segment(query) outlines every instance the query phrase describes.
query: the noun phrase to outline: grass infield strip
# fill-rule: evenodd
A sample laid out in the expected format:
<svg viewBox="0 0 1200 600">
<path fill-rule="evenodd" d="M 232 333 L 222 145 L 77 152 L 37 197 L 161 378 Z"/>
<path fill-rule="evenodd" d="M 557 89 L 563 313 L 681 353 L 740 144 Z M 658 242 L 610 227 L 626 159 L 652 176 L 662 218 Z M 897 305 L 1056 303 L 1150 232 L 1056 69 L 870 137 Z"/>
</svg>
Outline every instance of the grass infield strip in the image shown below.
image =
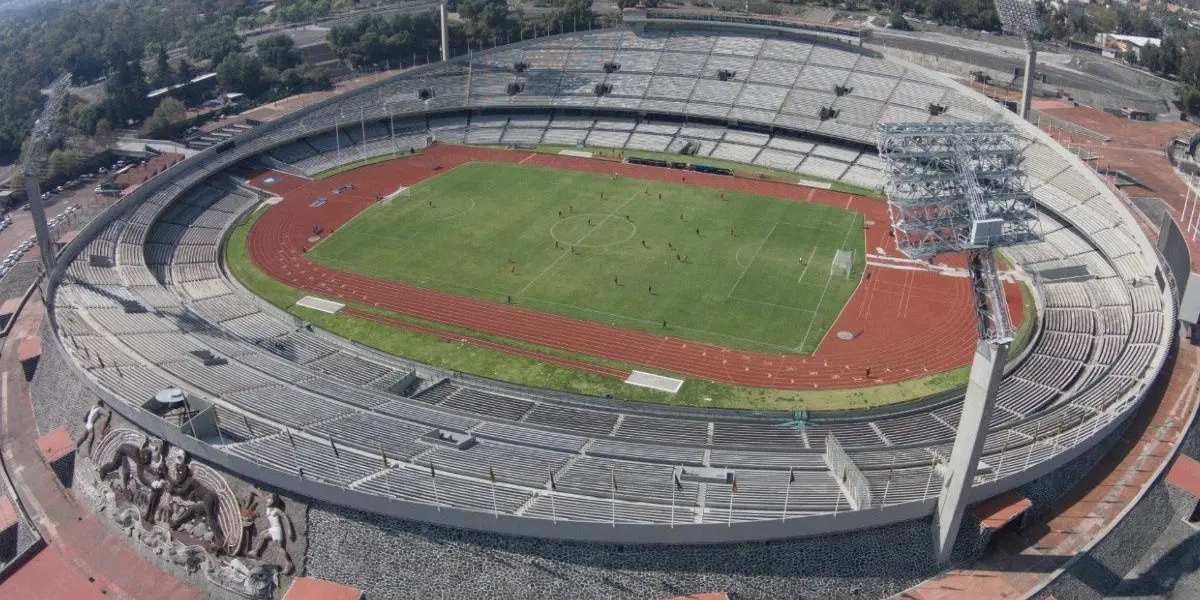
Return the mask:
<svg viewBox="0 0 1200 600">
<path fill-rule="evenodd" d="M 227 266 L 232 274 L 252 292 L 292 314 L 332 333 L 379 350 L 448 369 L 523 385 L 562 391 L 668 405 L 755 410 L 834 410 L 876 407 L 895 404 L 965 386 L 968 366 L 901 383 L 849 390 L 793 391 L 742 387 L 689 378 L 676 395 L 626 385 L 614 378 L 549 364 L 496 351 L 448 341 L 339 314 L 328 314 L 294 305 L 308 293 L 281 284 L 258 269 L 248 255 L 247 242 L 251 228 L 267 207 L 263 207 L 243 225 L 234 229 L 224 251 Z M 349 304 L 356 308 L 401 320 L 497 342 L 511 346 L 628 370 L 638 367 L 427 321 L 366 306 Z M 665 376 L 684 377 L 675 373 L 663 372 Z"/>
<path fill-rule="evenodd" d="M 369 208 L 309 251 L 307 259 L 334 269 L 625 328 L 753 351 L 808 354 L 814 350 L 857 287 L 865 262 L 862 214 L 824 205 L 701 187 L 510 163 L 467 163 L 422 182 Z M 853 254 L 853 267 L 849 276 L 832 274 L 831 263 L 839 248 Z"/>
</svg>

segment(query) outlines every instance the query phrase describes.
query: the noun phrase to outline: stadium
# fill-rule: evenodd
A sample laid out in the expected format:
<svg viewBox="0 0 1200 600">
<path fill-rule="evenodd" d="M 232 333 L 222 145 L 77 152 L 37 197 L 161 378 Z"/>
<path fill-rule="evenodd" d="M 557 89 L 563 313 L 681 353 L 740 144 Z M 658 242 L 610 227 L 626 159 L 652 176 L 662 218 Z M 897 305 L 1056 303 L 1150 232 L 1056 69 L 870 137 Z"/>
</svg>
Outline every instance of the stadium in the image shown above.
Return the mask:
<svg viewBox="0 0 1200 600">
<path fill-rule="evenodd" d="M 491 379 L 373 349 L 284 311 L 304 295 L 373 326 L 420 330 L 422 321 L 454 326 L 462 346 L 502 347 L 491 335 L 562 351 L 522 350 L 523 356 L 618 381 L 638 367 L 658 376 L 780 390 L 849 389 L 896 383 L 964 366 L 975 343 L 974 311 L 956 260 L 927 268 L 902 261 L 889 237 L 876 130 L 878 123 L 1004 122 L 1019 129 L 1029 190 L 1037 201 L 1043 241 L 1005 250 L 1009 271 L 1024 273 L 1030 304 L 1013 280 L 1007 298 L 1029 336 L 1009 360 L 969 498 L 976 503 L 1034 483 L 1050 499 L 1073 483 L 1079 463 L 1121 430 L 1154 383 L 1175 341 L 1175 282 L 1132 214 L 1081 158 L 983 95 L 948 78 L 864 48 L 859 30 L 776 19 L 627 10 L 627 28 L 568 33 L 513 44 L 422 67 L 311 106 L 214 145 L 143 184 L 66 243 L 44 290 L 51 332 L 43 341 L 93 393 L 131 423 L 227 473 L 347 511 L 470 532 L 613 547 L 669 544 L 671 551 L 880 530 L 927 552 L 929 522 L 962 410 L 962 390 L 906 402 L 794 414 L 631 402 Z M 232 263 L 239 244 L 259 274 L 289 290 L 282 302 L 251 292 L 260 288 Z M 159 410 L 153 399 L 169 388 L 183 389 L 190 402 L 186 421 Z M 974 553 L 980 524 L 964 522 L 958 557 Z M 891 297 L 889 276 L 905 282 L 908 296 Z M 784 172 L 793 182 L 730 174 Z M 625 161 L 584 157 L 623 154 Z"/>
</svg>

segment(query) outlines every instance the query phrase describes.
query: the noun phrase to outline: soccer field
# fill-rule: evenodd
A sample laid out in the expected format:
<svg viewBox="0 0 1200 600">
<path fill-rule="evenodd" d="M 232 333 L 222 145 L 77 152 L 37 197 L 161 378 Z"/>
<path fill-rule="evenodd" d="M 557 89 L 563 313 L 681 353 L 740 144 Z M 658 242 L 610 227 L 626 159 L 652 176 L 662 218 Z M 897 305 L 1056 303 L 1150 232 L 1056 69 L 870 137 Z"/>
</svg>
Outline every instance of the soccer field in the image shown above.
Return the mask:
<svg viewBox="0 0 1200 600">
<path fill-rule="evenodd" d="M 865 262 L 862 214 L 830 207 L 692 186 L 512 164 L 472 163 L 452 169 L 371 207 L 307 253 L 309 259 L 336 269 L 494 301 L 552 313 L 749 350 L 800 353 L 812 353 L 856 287 Z M 831 264 L 837 248 L 853 253 L 854 265 L 849 277 L 831 275 Z"/>
</svg>

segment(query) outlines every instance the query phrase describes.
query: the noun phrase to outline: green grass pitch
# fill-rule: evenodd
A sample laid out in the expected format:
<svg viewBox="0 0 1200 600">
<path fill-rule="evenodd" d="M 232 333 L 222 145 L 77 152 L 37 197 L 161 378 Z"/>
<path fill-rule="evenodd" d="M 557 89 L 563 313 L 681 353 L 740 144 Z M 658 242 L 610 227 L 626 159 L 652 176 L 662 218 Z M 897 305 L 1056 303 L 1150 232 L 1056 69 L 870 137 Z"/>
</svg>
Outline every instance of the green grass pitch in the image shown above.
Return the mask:
<svg viewBox="0 0 1200 600">
<path fill-rule="evenodd" d="M 333 268 L 502 303 L 507 301 L 531 309 L 742 349 L 794 353 L 812 353 L 856 287 L 865 262 L 862 214 L 826 206 L 685 185 L 512 164 L 470 163 L 439 175 L 369 208 L 307 254 L 310 259 Z M 852 251 L 855 265 L 849 278 L 831 275 L 833 255 L 838 248 Z"/>
</svg>

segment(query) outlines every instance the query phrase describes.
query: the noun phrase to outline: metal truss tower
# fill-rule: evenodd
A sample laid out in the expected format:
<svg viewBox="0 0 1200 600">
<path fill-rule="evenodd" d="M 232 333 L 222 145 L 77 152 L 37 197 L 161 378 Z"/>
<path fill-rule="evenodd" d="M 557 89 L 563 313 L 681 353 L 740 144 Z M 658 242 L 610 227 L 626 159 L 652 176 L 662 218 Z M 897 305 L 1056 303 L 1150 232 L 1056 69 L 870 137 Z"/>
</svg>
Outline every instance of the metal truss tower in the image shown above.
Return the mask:
<svg viewBox="0 0 1200 600">
<path fill-rule="evenodd" d="M 57 125 L 58 118 L 65 100 L 70 80 L 70 75 L 63 75 L 54 81 L 49 88 L 49 95 L 42 112 L 32 131 L 21 168 L 24 186 L 28 200 L 44 269 L 46 273 L 50 273 L 55 263 L 56 252 L 47 221 L 45 210 L 41 196 L 40 177 L 44 174 L 47 155 L 47 145 L 53 138 Z"/>
<path fill-rule="evenodd" d="M 1017 113 L 1024 119 L 1028 119 L 1034 94 L 1037 48 L 1035 39 L 1043 27 L 1040 15 L 1043 8 L 1040 0 L 995 0 L 995 6 L 1004 31 L 1020 36 L 1024 39 L 1026 53 L 1021 102 Z"/>
<path fill-rule="evenodd" d="M 966 254 L 978 321 L 978 340 L 967 386 L 963 408 L 951 457 L 935 467 L 943 479 L 933 523 L 937 557 L 942 563 L 949 559 L 968 500 L 1014 331 L 993 254 L 996 248 L 1040 240 L 1040 225 L 1021 164 L 1020 139 L 1014 126 L 1003 123 L 899 123 L 878 125 L 878 149 L 886 168 L 889 211 L 898 249 L 910 258 L 929 259 L 943 253 Z"/>
</svg>

